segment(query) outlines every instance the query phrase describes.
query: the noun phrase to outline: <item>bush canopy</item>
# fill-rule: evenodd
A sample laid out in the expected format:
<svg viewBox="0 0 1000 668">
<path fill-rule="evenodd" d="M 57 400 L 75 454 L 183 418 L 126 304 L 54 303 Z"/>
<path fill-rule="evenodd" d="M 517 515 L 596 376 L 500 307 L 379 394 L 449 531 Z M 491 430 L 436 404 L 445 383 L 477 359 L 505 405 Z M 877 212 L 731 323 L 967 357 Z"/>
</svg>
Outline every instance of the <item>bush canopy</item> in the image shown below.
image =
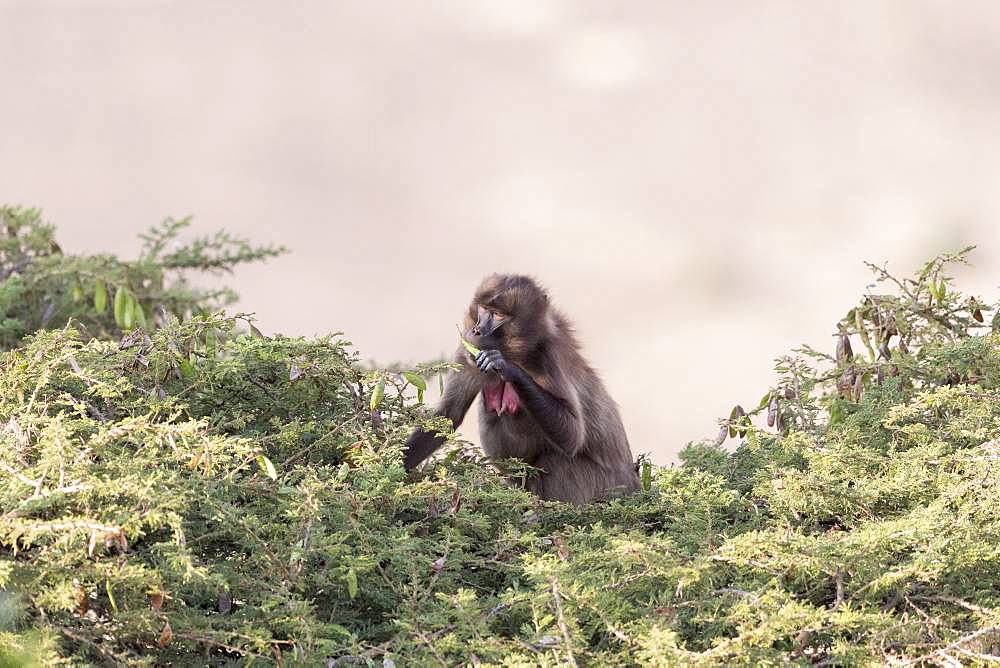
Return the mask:
<svg viewBox="0 0 1000 668">
<path fill-rule="evenodd" d="M 541 501 L 505 481 L 513 463 L 487 463 L 423 405 L 425 386 L 450 370 L 443 363 L 391 369 L 367 369 L 339 333 L 314 339 L 263 335 L 243 317 L 218 310 L 232 295 L 227 289 L 195 290 L 185 281 L 192 271 L 222 271 L 281 253 L 223 235 L 179 243 L 185 220 L 156 227 L 137 261 L 62 253 L 36 210 L 3 208 L 0 216 L 0 665 L 497 665 L 845 665 L 986 663 L 1000 660 L 1000 355 L 994 306 L 959 292 L 946 272 L 970 251 L 936 257 L 906 279 L 873 265 L 876 282 L 838 323 L 831 352 L 806 346 L 780 358 L 759 402 L 732 410 L 716 441 L 688 444 L 677 466 L 658 466 L 640 458 L 643 492 L 582 507 Z M 449 433 L 449 447 L 417 474 L 403 471 L 400 445 L 416 425 Z"/>
</svg>

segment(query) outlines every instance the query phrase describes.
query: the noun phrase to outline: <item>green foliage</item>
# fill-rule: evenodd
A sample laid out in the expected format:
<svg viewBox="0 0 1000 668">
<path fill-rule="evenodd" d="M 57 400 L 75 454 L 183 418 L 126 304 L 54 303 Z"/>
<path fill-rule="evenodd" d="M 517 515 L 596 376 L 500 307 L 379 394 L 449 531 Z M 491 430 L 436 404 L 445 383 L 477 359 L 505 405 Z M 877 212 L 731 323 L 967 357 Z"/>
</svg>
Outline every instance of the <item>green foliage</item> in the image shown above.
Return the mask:
<svg viewBox="0 0 1000 668">
<path fill-rule="evenodd" d="M 54 237 L 54 227 L 41 221 L 40 210 L 0 206 L 0 351 L 18 346 L 24 336 L 42 328 L 62 328 L 71 318 L 82 332 L 98 338 L 114 337 L 137 326 L 148 330 L 159 325 L 165 312 L 185 316 L 209 313 L 233 301 L 236 295 L 227 288 L 199 289 L 187 284 L 189 272 L 211 272 L 228 271 L 242 263 L 261 260 L 281 254 L 284 249 L 275 247 L 254 247 L 242 240 L 223 233 L 181 244 L 176 237 L 190 224 L 190 219 L 167 220 L 143 236 L 144 246 L 140 259 L 133 261 L 123 261 L 109 255 L 83 256 L 64 254 Z"/>
<path fill-rule="evenodd" d="M 943 272 L 952 255 L 934 261 L 905 282 L 876 269 L 893 292 L 866 296 L 840 323 L 840 332 L 868 353 L 854 357 L 842 337 L 833 356 L 808 348 L 778 361 L 778 378 L 754 411 L 739 411 L 722 427 L 741 439 L 732 452 L 715 443 L 691 444 L 676 467 L 643 466 L 644 492 L 583 507 L 540 501 L 514 486 L 448 432 L 447 420 L 430 417 L 421 400 L 428 381 L 447 366 L 368 371 L 338 334 L 312 340 L 241 333 L 240 319 L 212 312 L 217 294 L 159 287 L 138 278 L 183 267 L 217 269 L 260 255 L 221 236 L 165 255 L 170 230 L 155 231 L 138 263 L 51 253 L 52 232 L 32 212 L 4 210 L 5 221 L 19 220 L 22 266 L 0 282 L 7 346 L 0 365 L 0 664 L 273 665 L 694 665 L 950 663 L 995 661 L 1000 638 L 1000 339 L 975 316 L 991 309 L 961 296 Z M 403 471 L 400 446 L 415 425 L 442 429 L 452 442 L 443 455 L 415 476 Z M 121 333 L 113 312 L 116 292 L 123 286 L 148 308 L 147 326 Z M 95 310 L 91 295 L 73 307 L 73 285 L 79 275 L 107 285 L 105 311 Z M 58 307 L 44 324 L 38 313 L 47 299 Z"/>
</svg>

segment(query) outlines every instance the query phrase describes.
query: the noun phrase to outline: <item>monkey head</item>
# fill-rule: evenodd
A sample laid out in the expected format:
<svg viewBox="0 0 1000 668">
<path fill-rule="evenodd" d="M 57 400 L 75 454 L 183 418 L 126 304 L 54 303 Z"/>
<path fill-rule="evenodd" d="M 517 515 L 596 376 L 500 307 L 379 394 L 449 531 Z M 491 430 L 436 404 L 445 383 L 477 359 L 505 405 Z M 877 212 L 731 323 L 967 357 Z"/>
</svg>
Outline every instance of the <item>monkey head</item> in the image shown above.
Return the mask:
<svg viewBox="0 0 1000 668">
<path fill-rule="evenodd" d="M 532 278 L 522 275 L 494 274 L 485 278 L 477 289 L 466 316 L 464 329 L 467 338 L 481 348 L 496 348 L 515 360 L 524 359 L 550 335 L 554 328 L 547 294 Z"/>
</svg>

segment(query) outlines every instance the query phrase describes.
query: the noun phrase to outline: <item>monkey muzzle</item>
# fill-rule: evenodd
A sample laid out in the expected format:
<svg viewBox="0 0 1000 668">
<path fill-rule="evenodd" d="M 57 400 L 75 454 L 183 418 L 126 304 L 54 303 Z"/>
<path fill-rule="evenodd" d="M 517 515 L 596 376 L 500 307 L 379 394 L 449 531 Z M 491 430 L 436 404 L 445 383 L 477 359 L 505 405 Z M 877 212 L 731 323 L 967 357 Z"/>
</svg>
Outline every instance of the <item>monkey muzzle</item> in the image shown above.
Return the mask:
<svg viewBox="0 0 1000 668">
<path fill-rule="evenodd" d="M 476 323 L 472 328 L 470 333 L 475 336 L 483 338 L 488 338 L 493 336 L 500 327 L 504 324 L 505 320 L 499 320 L 494 318 L 492 312 L 486 311 L 480 314 Z"/>
</svg>

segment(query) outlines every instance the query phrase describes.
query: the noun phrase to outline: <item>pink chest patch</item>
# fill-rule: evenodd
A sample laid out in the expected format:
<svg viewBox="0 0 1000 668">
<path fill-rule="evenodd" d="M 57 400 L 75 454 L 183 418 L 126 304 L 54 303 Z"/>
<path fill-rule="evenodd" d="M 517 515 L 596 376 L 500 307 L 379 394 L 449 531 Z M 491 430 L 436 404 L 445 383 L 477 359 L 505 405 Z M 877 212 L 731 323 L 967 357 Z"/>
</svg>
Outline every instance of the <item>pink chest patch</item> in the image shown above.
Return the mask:
<svg viewBox="0 0 1000 668">
<path fill-rule="evenodd" d="M 519 398 L 513 386 L 507 382 L 502 382 L 494 385 L 483 387 L 484 399 L 487 410 L 491 411 L 495 411 L 498 416 L 508 413 L 512 415 L 518 412 L 520 404 Z"/>
</svg>

